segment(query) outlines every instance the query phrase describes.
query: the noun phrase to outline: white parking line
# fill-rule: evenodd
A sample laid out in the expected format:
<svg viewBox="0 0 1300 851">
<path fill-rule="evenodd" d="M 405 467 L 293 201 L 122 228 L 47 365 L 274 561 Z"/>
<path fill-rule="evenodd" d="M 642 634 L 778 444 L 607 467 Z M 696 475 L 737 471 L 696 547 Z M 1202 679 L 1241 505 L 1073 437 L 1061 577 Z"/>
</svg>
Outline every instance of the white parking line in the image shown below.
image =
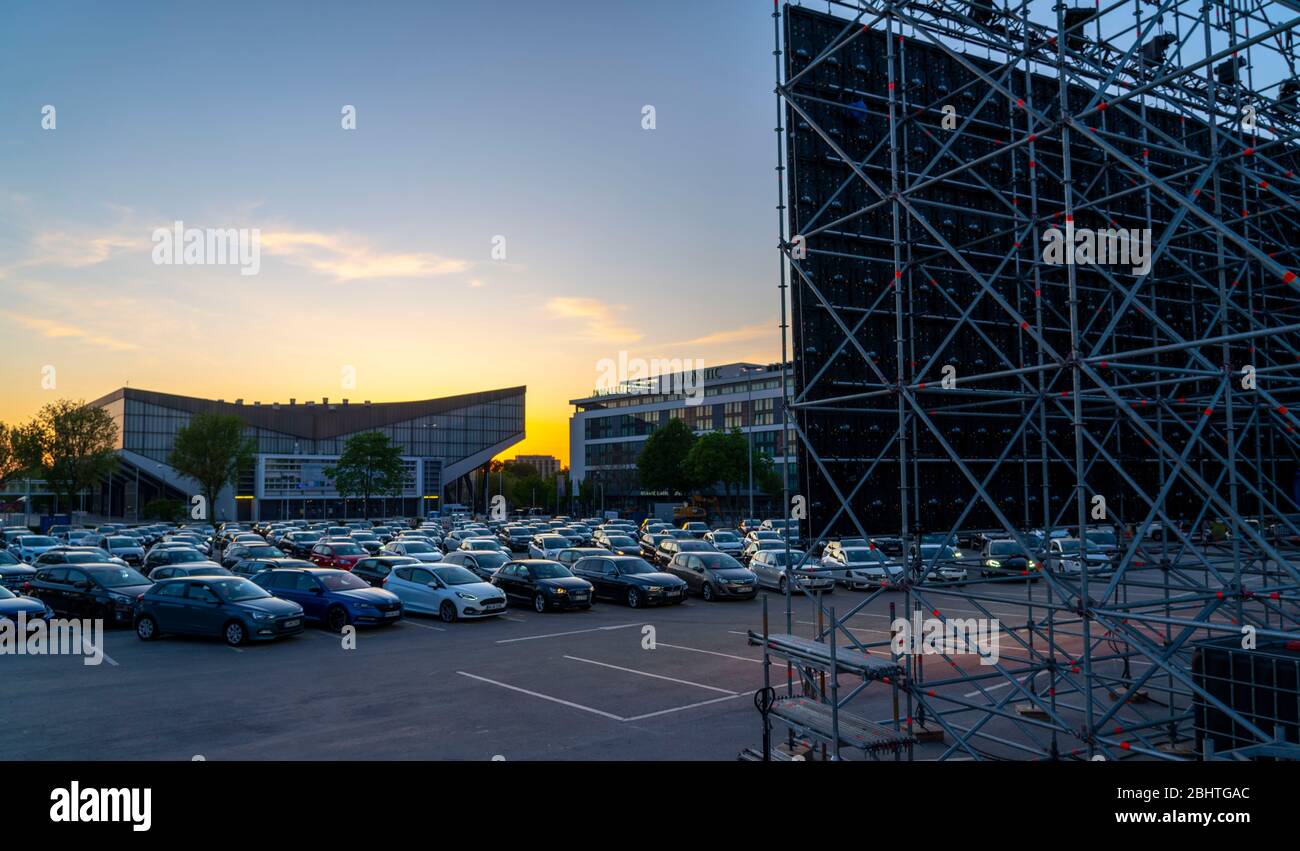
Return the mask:
<svg viewBox="0 0 1300 851">
<path fill-rule="evenodd" d="M 408 625 L 415 626 L 421 628 L 446 632 L 448 629 L 441 627 L 417 622 L 412 620 L 404 619 L 402 622 Z"/>
<path fill-rule="evenodd" d="M 462 671 L 457 671 L 458 674 L 466 677 L 552 702 L 622 722 L 628 720 L 616 715 L 597 709 L 522 688 Z"/>
<path fill-rule="evenodd" d="M 83 651 L 90 656 L 94 656 L 96 652 L 96 648 L 89 640 L 83 638 Z M 102 658 L 112 666 L 116 667 L 118 664 L 113 658 L 106 653 L 102 653 Z"/>
<path fill-rule="evenodd" d="M 578 630 L 513 638 L 511 639 L 499 640 L 495 643 L 500 644 L 573 635 L 601 631 L 608 631 L 641 626 L 644 624 L 638 623 L 625 624 Z"/>
<path fill-rule="evenodd" d="M 692 686 L 725 694 L 735 696 L 738 692 L 722 688 L 685 680 L 642 671 L 579 657 L 566 655 L 564 658 L 647 677 Z"/>
<path fill-rule="evenodd" d="M 763 660 L 746 657 L 742 657 L 730 654 L 707 650 L 664 643 L 665 642 L 656 642 L 654 647 L 665 647 L 673 649 L 679 649 L 694 652 L 761 664 Z"/>
<path fill-rule="evenodd" d="M 744 696 L 743 694 L 733 694 L 725 696 L 690 704 L 631 717 L 622 720 L 629 722 L 637 721 L 649 718 L 677 712 L 697 707 L 730 700 Z"/>
</svg>

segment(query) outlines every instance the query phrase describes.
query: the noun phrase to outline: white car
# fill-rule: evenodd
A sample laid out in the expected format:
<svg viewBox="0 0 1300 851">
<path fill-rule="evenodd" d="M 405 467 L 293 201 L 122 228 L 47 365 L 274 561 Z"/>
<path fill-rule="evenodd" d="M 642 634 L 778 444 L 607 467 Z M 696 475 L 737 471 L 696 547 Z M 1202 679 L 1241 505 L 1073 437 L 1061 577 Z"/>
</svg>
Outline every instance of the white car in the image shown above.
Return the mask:
<svg viewBox="0 0 1300 851">
<path fill-rule="evenodd" d="M 1050 541 L 1046 560 L 1047 569 L 1064 574 L 1080 574 L 1085 560 L 1090 574 L 1106 570 L 1111 567 L 1111 559 L 1098 544 L 1088 544 L 1086 556 L 1080 559 L 1080 541 L 1076 538 L 1055 538 Z"/>
<path fill-rule="evenodd" d="M 401 565 L 393 569 L 383 580 L 382 587 L 400 597 L 406 611 L 438 615 L 445 622 L 450 623 L 462 618 L 472 619 L 499 615 L 507 610 L 506 597 L 498 587 L 484 581 L 464 567 L 454 566 Z"/>
<path fill-rule="evenodd" d="M 534 536 L 529 545 L 529 558 L 554 561 L 561 550 L 572 548 L 574 545 L 570 539 L 558 534 L 540 534 Z"/>
<path fill-rule="evenodd" d="M 830 572 L 837 582 L 851 589 L 870 589 L 898 583 L 905 573 L 903 565 L 892 562 L 879 550 L 863 546 L 835 548 L 821 560 L 822 567 Z"/>
<path fill-rule="evenodd" d="M 718 529 L 703 534 L 703 540 L 712 545 L 719 551 L 736 557 L 742 552 L 745 543 L 741 536 L 734 531 L 726 529 Z"/>
<path fill-rule="evenodd" d="M 504 548 L 499 540 L 494 537 L 470 537 L 462 540 L 459 547 L 460 551 L 493 551 L 504 552 Z"/>
<path fill-rule="evenodd" d="M 408 556 L 424 563 L 434 563 L 442 561 L 444 555 L 435 547 L 426 541 L 403 539 L 399 539 L 391 542 L 383 547 L 381 552 L 392 555 Z"/>
</svg>

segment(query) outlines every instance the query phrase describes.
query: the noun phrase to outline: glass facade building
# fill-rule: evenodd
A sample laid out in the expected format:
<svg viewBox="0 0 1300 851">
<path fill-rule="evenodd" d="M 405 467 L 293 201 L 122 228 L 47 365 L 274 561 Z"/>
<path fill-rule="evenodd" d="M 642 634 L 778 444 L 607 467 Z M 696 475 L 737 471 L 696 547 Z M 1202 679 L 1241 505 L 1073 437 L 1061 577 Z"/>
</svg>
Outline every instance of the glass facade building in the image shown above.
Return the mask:
<svg viewBox="0 0 1300 851">
<path fill-rule="evenodd" d="M 235 519 L 336 518 L 362 515 L 421 516 L 435 510 L 447 491 L 461 478 L 524 438 L 525 387 L 517 387 L 421 401 L 381 403 L 320 400 L 269 404 L 202 399 L 123 387 L 91 403 L 106 410 L 118 426 L 120 469 L 93 497 L 95 514 L 134 518 L 149 499 L 188 499 L 195 486 L 167 464 L 177 432 L 199 413 L 235 414 L 246 423 L 245 434 L 256 442 L 255 463 L 241 474 L 237 485 L 222 495 L 214 509 L 217 518 Z M 401 450 L 408 477 L 402 494 L 374 500 L 367 511 L 359 499 L 339 496 L 327 472 L 342 452 L 349 437 L 364 432 L 380 432 Z"/>
</svg>

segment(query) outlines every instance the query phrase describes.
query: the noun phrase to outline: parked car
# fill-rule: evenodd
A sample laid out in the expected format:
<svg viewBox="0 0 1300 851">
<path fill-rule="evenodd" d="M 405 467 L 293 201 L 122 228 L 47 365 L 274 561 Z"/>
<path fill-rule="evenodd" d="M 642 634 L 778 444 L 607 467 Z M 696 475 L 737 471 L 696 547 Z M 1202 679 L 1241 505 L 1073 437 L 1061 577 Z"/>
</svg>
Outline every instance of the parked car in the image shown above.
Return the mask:
<svg viewBox="0 0 1300 851">
<path fill-rule="evenodd" d="M 562 535 L 546 533 L 535 535 L 529 544 L 528 551 L 530 559 L 537 560 L 554 560 L 560 551 L 574 546 L 572 540 Z"/>
<path fill-rule="evenodd" d="M 352 574 L 361 578 L 373 587 L 382 587 L 383 581 L 395 567 L 423 563 L 411 557 L 380 554 L 360 561 L 353 567 Z"/>
<path fill-rule="evenodd" d="M 1071 574 L 1080 574 L 1086 565 L 1089 574 L 1104 571 L 1112 567 L 1112 559 L 1098 545 L 1090 544 L 1085 548 L 1081 548 L 1081 542 L 1076 538 L 1054 538 L 1049 542 L 1048 553 L 1045 560 L 1048 569 L 1056 573 Z"/>
<path fill-rule="evenodd" d="M 229 569 L 236 575 L 251 578 L 263 571 L 276 568 L 309 568 L 316 565 L 304 560 L 284 557 L 282 558 L 266 558 L 242 560 Z"/>
<path fill-rule="evenodd" d="M 659 545 L 665 540 L 672 536 L 667 533 L 662 531 L 644 532 L 639 539 L 639 545 L 641 556 L 650 563 L 654 563 Z"/>
<path fill-rule="evenodd" d="M 1022 547 L 1013 539 L 992 539 L 986 543 L 981 554 L 980 572 L 983 577 L 1007 576 L 1028 577 L 1039 570 L 1039 563 L 1024 551 Z"/>
<path fill-rule="evenodd" d="M 350 541 L 328 540 L 317 543 L 313 548 L 309 560 L 321 567 L 345 570 L 351 570 L 356 563 L 370 555 L 360 544 Z"/>
<path fill-rule="evenodd" d="M 58 614 L 78 618 L 100 618 L 110 625 L 118 623 L 131 623 L 136 599 L 151 586 L 150 580 L 133 568 L 102 564 L 56 566 L 40 569 L 30 581 L 30 593 L 44 602 Z"/>
<path fill-rule="evenodd" d="M 97 547 L 82 547 L 62 546 L 44 552 L 32 563 L 32 567 L 38 569 L 42 567 L 63 564 L 112 564 L 123 567 L 128 566 L 125 561 L 110 555 L 104 550 Z"/>
<path fill-rule="evenodd" d="M 744 564 L 749 564 L 757 553 L 768 551 L 784 551 L 788 548 L 786 542 L 778 538 L 769 539 L 767 538 L 750 540 L 746 544 L 739 557 L 740 561 Z"/>
<path fill-rule="evenodd" d="M 35 568 L 19 559 L 12 553 L 6 550 L 0 550 L 0 587 L 5 587 L 13 590 L 17 590 L 25 585 L 37 572 Z"/>
<path fill-rule="evenodd" d="M 710 529 L 707 523 L 700 521 L 686 521 L 681 525 L 681 529 L 688 532 L 693 537 L 699 539 L 703 539 L 705 535 L 709 533 Z"/>
<path fill-rule="evenodd" d="M 223 550 L 221 561 L 222 566 L 230 567 L 239 561 L 252 558 L 281 558 L 286 557 L 286 553 L 276 546 L 264 542 L 259 544 L 245 544 L 235 543 Z"/>
<path fill-rule="evenodd" d="M 752 532 L 760 530 L 762 525 L 762 520 L 757 518 L 749 518 L 741 520 L 737 527 L 738 531 L 742 537 Z"/>
<path fill-rule="evenodd" d="M 608 551 L 599 547 L 572 547 L 560 550 L 553 559 L 566 567 L 572 570 L 577 561 L 587 556 L 594 555 L 608 555 Z"/>
<path fill-rule="evenodd" d="M 447 555 L 444 559 L 444 563 L 464 567 L 485 581 L 489 581 L 495 572 L 512 560 L 507 553 L 498 551 L 477 551 L 457 550 Z"/>
<path fill-rule="evenodd" d="M 463 567 L 449 564 L 398 565 L 386 578 L 383 587 L 399 597 L 408 611 L 437 615 L 448 624 L 463 618 L 474 619 L 496 616 L 507 611 L 507 597 L 501 590 Z"/>
<path fill-rule="evenodd" d="M 604 536 L 602 545 L 612 554 L 623 556 L 641 556 L 641 549 L 637 542 L 630 536 L 621 534 L 611 533 Z"/>
<path fill-rule="evenodd" d="M 548 560 L 531 559 L 509 563 L 494 574 L 492 584 L 504 591 L 508 600 L 524 603 L 530 603 L 537 612 L 541 613 L 555 609 L 577 608 L 588 609 L 592 606 L 592 586 L 586 580 L 576 577 L 565 567 L 557 562 Z"/>
<path fill-rule="evenodd" d="M 698 594 L 707 602 L 725 598 L 753 599 L 757 592 L 757 579 L 754 573 L 742 565 L 732 556 L 714 551 L 702 552 L 678 552 L 666 567 L 665 572 L 686 582 L 689 593 Z"/>
<path fill-rule="evenodd" d="M 170 578 L 197 576 L 234 576 L 232 571 L 214 562 L 204 560 L 199 562 L 191 562 L 182 564 L 164 565 L 153 568 L 147 576 L 153 582 Z"/>
<path fill-rule="evenodd" d="M 154 546 L 146 556 L 141 567 L 141 571 L 148 574 L 155 568 L 166 565 L 210 561 L 205 555 L 192 547 L 168 547 Z"/>
<path fill-rule="evenodd" d="M 7 549 L 22 562 L 33 563 L 42 553 L 63 545 L 54 537 L 42 535 L 22 534 L 14 537 Z"/>
<path fill-rule="evenodd" d="M 137 538 L 122 534 L 107 535 L 100 538 L 99 546 L 105 550 L 112 556 L 121 559 L 133 567 L 142 566 L 145 556 L 145 550 L 142 542 Z"/>
<path fill-rule="evenodd" d="M 800 589 L 830 593 L 834 590 L 835 582 L 831 575 L 819 572 L 813 563 L 804 561 L 805 551 L 794 549 L 787 550 L 783 547 L 779 549 L 763 550 L 755 554 L 749 564 L 749 568 L 755 575 L 760 586 L 771 588 L 785 593 L 789 582 L 788 576 L 793 574 L 795 587 Z"/>
<path fill-rule="evenodd" d="M 462 540 L 459 546 L 459 551 L 494 551 L 503 552 L 504 548 L 500 542 L 494 538 L 482 537 L 471 537 Z"/>
<path fill-rule="evenodd" d="M 678 553 L 692 553 L 719 552 L 709 544 L 701 540 L 691 538 L 681 539 L 674 537 L 665 537 L 660 543 L 656 551 L 654 563 L 662 567 L 666 567 Z"/>
<path fill-rule="evenodd" d="M 348 571 L 329 568 L 277 568 L 260 573 L 251 580 L 275 596 L 299 604 L 307 619 L 324 625 L 333 632 L 340 632 L 348 625 L 383 625 L 397 622 L 402 616 L 402 601 L 392 591 L 373 587 L 360 577 L 354 576 Z"/>
<path fill-rule="evenodd" d="M 39 620 L 50 621 L 54 616 L 54 612 L 48 605 L 41 600 L 34 597 L 17 594 L 0 584 L 0 622 L 8 620 L 16 623 L 20 615 L 29 623 Z"/>
<path fill-rule="evenodd" d="M 317 532 L 298 530 L 289 533 L 281 539 L 278 545 L 280 549 L 290 556 L 301 558 L 308 558 L 314 546 L 320 541 L 323 536 Z"/>
<path fill-rule="evenodd" d="M 677 576 L 657 570 L 638 556 L 617 556 L 604 553 L 600 555 L 587 555 L 577 560 L 572 569 L 574 575 L 589 582 L 593 587 L 593 596 L 623 601 L 632 608 L 653 605 L 681 604 L 686 597 L 687 583 Z"/>
<path fill-rule="evenodd" d="M 852 589 L 868 590 L 897 584 L 905 575 L 905 566 L 891 560 L 878 550 L 867 546 L 845 547 L 842 542 L 829 542 L 822 556 L 821 567 L 829 573 L 833 581 Z"/>
<path fill-rule="evenodd" d="M 744 547 L 743 539 L 737 532 L 726 529 L 717 529 L 705 533 L 702 539 L 711 545 L 717 550 L 737 557 L 742 551 Z"/>
<path fill-rule="evenodd" d="M 410 557 L 425 563 L 434 563 L 442 561 L 443 555 L 433 544 L 418 540 L 396 539 L 387 544 L 380 552 L 389 555 L 400 555 Z"/>
<path fill-rule="evenodd" d="M 924 581 L 930 583 L 942 583 L 949 582 L 961 584 L 967 580 L 968 572 L 964 565 L 966 557 L 963 552 L 952 547 L 935 544 L 920 544 L 918 559 L 917 550 L 914 546 L 912 560 L 916 578 L 924 577 Z"/>
<path fill-rule="evenodd" d="M 270 640 L 300 633 L 304 627 L 304 611 L 297 603 L 275 597 L 253 582 L 243 577 L 225 577 L 178 578 L 162 580 L 145 591 L 134 606 L 134 624 L 137 636 L 147 642 L 168 633 L 221 637 L 231 646 L 239 646 L 251 641 Z"/>
</svg>

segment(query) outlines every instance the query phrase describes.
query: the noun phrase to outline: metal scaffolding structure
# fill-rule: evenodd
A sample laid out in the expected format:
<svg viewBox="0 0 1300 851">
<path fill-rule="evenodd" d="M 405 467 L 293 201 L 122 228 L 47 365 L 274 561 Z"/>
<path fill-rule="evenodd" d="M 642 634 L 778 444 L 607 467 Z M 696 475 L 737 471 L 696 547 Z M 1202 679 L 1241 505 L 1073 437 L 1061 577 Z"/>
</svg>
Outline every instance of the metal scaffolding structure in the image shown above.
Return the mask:
<svg viewBox="0 0 1300 851">
<path fill-rule="evenodd" d="M 791 667 L 783 692 L 767 687 L 757 700 L 766 728 L 773 716 L 837 753 L 854 736 L 875 728 L 882 744 L 862 751 L 913 755 L 916 741 L 942 739 L 928 754 L 941 759 L 1300 758 L 1300 729 L 1287 701 L 1295 687 L 1271 679 L 1272 706 L 1243 705 L 1219 651 L 1268 649 L 1274 675 L 1300 647 L 1300 417 L 1300 312 L 1296 295 L 1300 222 L 1300 87 L 1293 44 L 1300 2 L 1131 0 L 1079 7 L 989 0 L 906 2 L 817 0 L 815 9 L 774 5 L 783 355 L 790 353 L 796 378 L 784 401 L 786 424 L 800 448 L 799 481 L 787 483 L 786 503 L 812 543 L 847 536 L 894 545 L 908 566 L 904 577 L 833 611 L 821 596 L 788 584 L 784 633 L 749 636 Z M 1002 619 L 1001 652 L 903 654 L 848 625 L 867 606 L 889 594 L 906 617 Z M 946 549 L 1008 539 L 1029 558 L 1020 576 Z M 857 718 L 849 706 L 874 681 L 893 686 L 892 717 Z M 794 636 L 792 594 L 817 599 L 819 653 Z M 1061 533 L 1080 541 L 1076 572 L 1051 543 Z M 840 675 L 862 675 L 862 687 L 840 690 Z M 809 699 L 828 710 L 810 717 Z"/>
</svg>

